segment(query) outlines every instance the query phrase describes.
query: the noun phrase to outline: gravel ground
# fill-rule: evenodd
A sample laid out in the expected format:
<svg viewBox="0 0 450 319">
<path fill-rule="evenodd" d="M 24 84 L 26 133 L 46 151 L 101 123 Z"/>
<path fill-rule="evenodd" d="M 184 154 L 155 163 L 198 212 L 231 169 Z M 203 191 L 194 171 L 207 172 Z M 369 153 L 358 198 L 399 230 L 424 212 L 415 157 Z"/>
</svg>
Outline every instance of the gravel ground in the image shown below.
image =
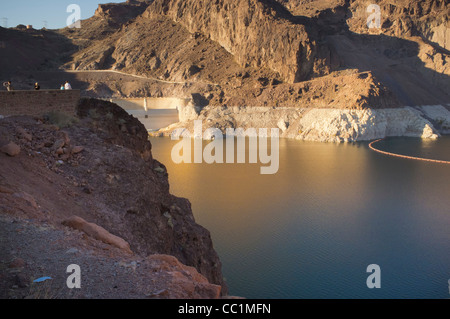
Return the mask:
<svg viewBox="0 0 450 319">
<path fill-rule="evenodd" d="M 114 248 L 86 237 L 81 232 L 66 230 L 59 230 L 47 225 L 40 225 L 6 216 L 0 216 L 0 299 L 21 299 L 25 298 L 40 299 L 81 299 L 86 298 L 91 299 L 129 299 L 147 298 L 164 288 L 164 274 L 152 271 L 150 266 L 143 260 L 120 257 L 120 252 Z M 72 264 L 81 266 L 81 289 L 68 289 L 66 282 L 71 273 L 66 273 L 67 267 Z M 47 276 L 53 279 L 40 283 L 33 283 L 33 280 Z"/>
</svg>

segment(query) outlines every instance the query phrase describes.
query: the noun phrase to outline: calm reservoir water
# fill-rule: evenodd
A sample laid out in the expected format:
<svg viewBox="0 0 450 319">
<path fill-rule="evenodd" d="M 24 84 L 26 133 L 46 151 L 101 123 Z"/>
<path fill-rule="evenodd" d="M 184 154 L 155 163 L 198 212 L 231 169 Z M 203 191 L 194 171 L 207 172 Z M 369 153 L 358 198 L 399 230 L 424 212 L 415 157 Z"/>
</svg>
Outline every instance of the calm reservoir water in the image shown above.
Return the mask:
<svg viewBox="0 0 450 319">
<path fill-rule="evenodd" d="M 197 222 L 210 230 L 215 247 L 223 263 L 223 272 L 230 289 L 230 294 L 254 298 L 449 298 L 450 258 L 450 166 L 388 157 L 369 150 L 368 143 L 337 145 L 280 139 L 280 168 L 276 175 L 260 175 L 260 164 L 174 164 L 171 159 L 171 149 L 178 142 L 165 138 L 151 138 L 154 157 L 168 167 L 172 194 L 190 199 Z M 402 154 L 450 160 L 450 136 L 434 141 L 426 141 L 410 138 L 394 138 L 376 145 L 381 149 Z M 371 264 L 378 264 L 381 268 L 381 289 L 368 289 L 366 267 Z"/>
</svg>

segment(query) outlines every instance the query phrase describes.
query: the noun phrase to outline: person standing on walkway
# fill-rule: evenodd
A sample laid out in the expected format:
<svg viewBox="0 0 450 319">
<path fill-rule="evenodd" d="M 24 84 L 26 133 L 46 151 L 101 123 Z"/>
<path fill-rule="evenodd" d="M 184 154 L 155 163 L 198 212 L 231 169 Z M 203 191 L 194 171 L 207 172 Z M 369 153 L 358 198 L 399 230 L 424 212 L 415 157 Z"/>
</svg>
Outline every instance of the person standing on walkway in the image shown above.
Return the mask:
<svg viewBox="0 0 450 319">
<path fill-rule="evenodd" d="M 13 91 L 13 89 L 11 81 L 7 81 L 9 82 L 5 82 L 4 81 L 3 86 L 6 87 L 7 91 Z"/>
<path fill-rule="evenodd" d="M 69 82 L 67 81 L 66 81 L 64 86 L 65 88 L 65 90 L 72 90 L 72 88 Z"/>
</svg>

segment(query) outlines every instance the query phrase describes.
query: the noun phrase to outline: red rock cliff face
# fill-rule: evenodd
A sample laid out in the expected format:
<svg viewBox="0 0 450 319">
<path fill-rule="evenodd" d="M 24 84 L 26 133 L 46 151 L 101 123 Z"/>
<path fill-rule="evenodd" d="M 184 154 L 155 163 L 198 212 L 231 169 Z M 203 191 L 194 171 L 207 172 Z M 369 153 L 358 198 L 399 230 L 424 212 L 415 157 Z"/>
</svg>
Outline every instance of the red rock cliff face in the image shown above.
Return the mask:
<svg viewBox="0 0 450 319">
<path fill-rule="evenodd" d="M 450 24 L 449 20 L 450 12 L 450 2 L 447 0 L 425 0 L 417 1 L 403 0 L 391 1 L 383 0 L 376 3 L 380 6 L 382 27 L 387 34 L 397 37 L 403 37 L 420 36 L 435 44 L 447 50 L 450 50 Z M 365 21 L 367 17 L 366 8 L 372 2 L 368 0 L 360 0 L 356 1 L 349 1 L 351 4 L 350 9 L 352 12 L 352 19 L 349 20 L 349 25 L 351 29 L 357 32 L 364 32 Z"/>
<path fill-rule="evenodd" d="M 140 0 L 129 0 L 125 3 L 116 4 L 118 3 L 100 4 L 95 12 L 95 16 L 117 23 L 124 23 L 136 17 L 144 12 L 148 5 L 149 5 L 150 1 Z"/>
<path fill-rule="evenodd" d="M 93 221 L 130 243 L 132 251 L 141 255 L 164 254 L 173 255 L 184 264 L 194 267 L 212 283 L 222 286 L 224 295 L 227 291 L 221 272 L 221 263 L 217 254 L 214 250 L 209 232 L 195 222 L 190 203 L 187 199 L 177 198 L 169 193 L 168 173 L 164 165 L 154 160 L 151 153 L 151 144 L 148 139 L 148 132 L 138 120 L 116 105 L 108 102 L 91 99 L 82 99 L 78 106 L 78 116 L 85 120 L 93 119 L 92 129 L 101 135 L 100 145 L 104 144 L 119 148 L 110 155 L 97 152 L 89 153 L 90 144 L 96 139 L 92 136 L 77 136 L 77 132 L 69 132 L 74 139 L 79 137 L 79 143 L 86 148 L 84 154 L 86 160 L 77 167 L 69 169 L 71 175 L 82 175 L 92 188 L 100 190 L 96 203 L 102 203 L 102 211 Z M 121 149 L 125 151 L 124 157 L 119 156 Z M 104 163 L 100 166 L 90 167 L 100 162 Z M 96 149 L 93 144 L 91 149 Z M 105 155 L 104 160 L 100 159 Z"/>
<path fill-rule="evenodd" d="M 220 0 L 216 1 L 204 0 L 155 0 L 143 15 L 149 17 L 156 15 L 164 15 L 181 24 L 193 33 L 198 32 L 208 36 L 222 46 L 229 52 L 234 55 L 237 62 L 242 66 L 248 65 L 258 67 L 267 67 L 279 73 L 282 78 L 287 82 L 293 83 L 307 79 L 312 76 L 316 54 L 316 44 L 309 36 L 305 26 L 292 21 L 292 15 L 275 1 L 245 0 Z"/>
</svg>

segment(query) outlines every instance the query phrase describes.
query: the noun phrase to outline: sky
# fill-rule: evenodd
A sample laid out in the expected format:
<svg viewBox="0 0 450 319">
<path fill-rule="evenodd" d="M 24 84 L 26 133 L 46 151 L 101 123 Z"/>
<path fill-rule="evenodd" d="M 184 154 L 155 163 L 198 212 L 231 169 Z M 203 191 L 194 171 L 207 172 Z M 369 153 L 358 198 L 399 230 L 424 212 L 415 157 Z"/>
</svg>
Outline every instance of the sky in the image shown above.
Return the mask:
<svg viewBox="0 0 450 319">
<path fill-rule="evenodd" d="M 14 27 L 19 24 L 32 25 L 35 29 L 39 29 L 45 26 L 49 29 L 53 29 L 66 27 L 66 22 L 69 17 L 75 13 L 75 11 L 67 12 L 68 5 L 75 4 L 79 6 L 82 20 L 91 17 L 94 13 L 99 3 L 124 2 L 126 0 L 106 0 L 102 1 L 94 0 L 0 0 L 0 26 L 5 27 Z"/>
</svg>

